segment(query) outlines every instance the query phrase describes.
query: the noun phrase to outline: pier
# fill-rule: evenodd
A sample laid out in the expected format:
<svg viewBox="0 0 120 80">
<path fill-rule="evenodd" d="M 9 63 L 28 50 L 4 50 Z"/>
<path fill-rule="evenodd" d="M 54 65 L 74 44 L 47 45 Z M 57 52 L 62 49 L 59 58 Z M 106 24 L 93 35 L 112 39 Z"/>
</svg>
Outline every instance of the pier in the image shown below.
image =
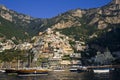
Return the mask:
<svg viewBox="0 0 120 80">
<path fill-rule="evenodd" d="M 102 66 L 87 66 L 87 69 L 91 69 L 98 68 L 120 68 L 120 65 L 104 65 Z"/>
</svg>

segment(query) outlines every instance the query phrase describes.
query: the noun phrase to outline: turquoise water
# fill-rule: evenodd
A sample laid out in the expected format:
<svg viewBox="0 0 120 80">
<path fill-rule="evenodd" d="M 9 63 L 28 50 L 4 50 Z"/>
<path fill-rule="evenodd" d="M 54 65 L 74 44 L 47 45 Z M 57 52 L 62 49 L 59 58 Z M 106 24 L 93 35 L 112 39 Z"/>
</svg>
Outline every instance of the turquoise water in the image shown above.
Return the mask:
<svg viewBox="0 0 120 80">
<path fill-rule="evenodd" d="M 26 76 L 24 76 L 18 75 L 20 76 L 16 75 L 8 74 L 4 73 L 0 73 L 0 80 L 120 80 L 120 74 L 116 73 L 112 73 L 108 74 L 110 73 L 102 74 L 96 74 L 88 72 L 81 73 L 73 72 L 51 72 L 47 75 L 36 75 L 28 76 L 30 75 Z"/>
</svg>

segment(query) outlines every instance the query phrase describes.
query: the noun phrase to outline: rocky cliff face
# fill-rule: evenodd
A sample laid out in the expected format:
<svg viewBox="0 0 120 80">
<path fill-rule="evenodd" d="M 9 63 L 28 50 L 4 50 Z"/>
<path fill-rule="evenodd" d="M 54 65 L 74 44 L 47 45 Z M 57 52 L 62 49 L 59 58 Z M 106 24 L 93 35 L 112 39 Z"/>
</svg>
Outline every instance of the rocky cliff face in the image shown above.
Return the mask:
<svg viewBox="0 0 120 80">
<path fill-rule="evenodd" d="M 120 1 L 118 0 L 112 0 L 111 2 L 104 6 L 99 8 L 89 9 L 88 10 L 80 9 L 71 10 L 57 16 L 50 19 L 43 19 L 30 17 L 30 16 L 15 12 L 16 11 L 10 10 L 4 6 L 2 4 L 0 7 L 0 16 L 5 19 L 10 21 L 13 22 L 18 25 L 18 24 L 29 33 L 31 32 L 33 33 L 30 33 L 34 35 L 39 33 L 39 31 L 43 31 L 47 29 L 48 27 L 52 27 L 54 29 L 61 29 L 73 27 L 79 26 L 83 26 L 85 24 L 88 26 L 93 26 L 95 25 L 100 30 L 107 28 L 108 24 L 119 24 L 120 22 Z M 26 27 L 27 26 L 29 27 Z"/>
<path fill-rule="evenodd" d="M 99 29 L 103 29 L 107 27 L 109 23 L 110 24 L 119 24 L 120 22 L 120 15 L 119 17 L 120 13 L 120 4 L 118 0 L 113 0 L 113 1 L 104 6 L 100 8 L 92 9 L 88 10 L 86 14 L 89 16 L 87 17 L 92 16 L 93 16 L 91 19 L 89 24 L 92 25 L 97 24 L 98 28 Z"/>
<path fill-rule="evenodd" d="M 9 9 L 6 7 L 2 5 L 0 5 L 0 16 L 5 19 L 15 23 L 17 23 L 18 20 L 22 21 L 20 22 L 30 23 L 31 20 L 33 20 L 33 18 L 27 15 L 21 14 Z"/>
<path fill-rule="evenodd" d="M 66 36 L 66 32 L 71 31 L 71 33 L 67 33 L 67 35 L 69 35 L 73 37 L 82 37 L 87 39 L 94 35 L 98 36 L 99 35 L 100 35 L 102 31 L 104 31 L 106 32 L 112 29 L 113 26 L 110 27 L 110 25 L 116 24 L 120 24 L 120 1 L 118 0 L 112 0 L 111 2 L 104 6 L 98 8 L 86 9 L 88 10 L 82 9 L 77 9 L 68 11 L 64 13 L 58 15 L 58 16 L 48 19 L 43 19 L 30 17 L 30 16 L 15 12 L 15 11 L 9 9 L 2 5 L 0 7 L 0 16 L 5 19 L 15 24 L 18 29 L 18 27 L 21 28 L 25 33 L 26 31 L 29 35 L 33 36 L 39 33 L 40 32 L 44 31 L 48 28 L 51 28 L 55 30 L 57 29 L 58 31 L 63 32 Z"/>
<path fill-rule="evenodd" d="M 27 33 L 27 35 L 32 36 L 37 34 L 35 33 L 38 33 L 40 31 L 40 27 L 44 27 L 42 26 L 45 25 L 46 21 L 46 19 L 34 18 L 28 15 L 27 15 L 20 13 L 17 12 L 9 9 L 3 5 L 0 5 L 0 18 L 1 18 L 0 22 L 1 26 L 6 26 L 4 28 L 7 30 L 6 28 L 8 27 L 8 28 L 13 26 L 13 29 L 14 27 L 13 32 L 14 30 L 15 29 L 19 29 L 20 30 L 24 33 L 22 34 Z M 1 32 L 0 33 L 6 36 L 8 35 L 4 34 L 5 33 L 6 33 L 3 28 L 1 28 Z M 15 32 L 16 33 L 12 33 L 13 34 L 18 33 Z M 21 35 L 21 33 L 18 34 Z M 4 23 L 5 21 L 5 25 Z M 39 31 L 37 31 L 38 29 Z M 11 31 L 9 32 L 11 33 Z M 13 25 L 10 25 L 11 24 Z M 7 26 L 8 25 L 10 26 Z M 4 33 L 1 33 L 2 32 Z"/>
<path fill-rule="evenodd" d="M 72 27 L 79 26 L 81 26 L 81 22 L 79 21 L 80 17 L 81 19 L 82 17 L 85 12 L 84 11 L 80 9 L 75 9 L 77 10 L 72 10 L 60 15 L 55 18 L 56 22 L 56 23 L 52 25 L 53 29 L 60 29 Z"/>
<path fill-rule="evenodd" d="M 40 32 L 44 31 L 48 28 L 50 27 L 51 28 L 54 30 L 57 30 L 64 33 L 66 36 L 66 32 L 69 37 L 69 35 L 73 37 L 73 38 L 76 37 L 85 38 L 87 39 L 91 38 L 91 36 L 95 35 L 98 36 L 104 31 L 105 32 L 112 30 L 113 26 L 110 25 L 116 25 L 120 24 L 120 1 L 118 0 L 112 0 L 111 2 L 106 5 L 102 7 L 89 9 L 85 10 L 86 9 L 79 9 L 71 10 L 57 16 L 50 19 L 44 19 L 34 18 L 30 17 L 30 16 L 15 12 L 16 11 L 10 10 L 4 6 L 1 5 L 0 8 L 0 16 L 5 19 L 13 23 L 23 30 L 23 31 L 28 33 L 29 34 L 33 36 L 39 33 Z M 69 31 L 71 31 L 71 33 L 67 33 Z M 82 39 L 84 40 L 86 39 Z"/>
<path fill-rule="evenodd" d="M 33 19 L 33 18 L 27 15 L 26 15 L 19 13 L 18 13 L 14 11 L 9 9 L 3 5 L 0 5 L 0 16 L 4 18 L 5 19 L 6 19 L 10 21 L 16 21 L 15 17 L 16 18 L 17 18 L 21 20 L 22 21 L 28 22 L 29 24 L 29 21 Z M 10 19 L 8 19 L 8 18 L 9 18 Z"/>
</svg>

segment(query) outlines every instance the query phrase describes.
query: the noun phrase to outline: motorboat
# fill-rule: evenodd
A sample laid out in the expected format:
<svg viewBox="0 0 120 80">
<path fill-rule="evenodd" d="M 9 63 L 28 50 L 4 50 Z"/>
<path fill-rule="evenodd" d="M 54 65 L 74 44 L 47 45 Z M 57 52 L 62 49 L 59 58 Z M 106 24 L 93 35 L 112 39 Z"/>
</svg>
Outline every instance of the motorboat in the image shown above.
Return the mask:
<svg viewBox="0 0 120 80">
<path fill-rule="evenodd" d="M 74 65 L 70 67 L 69 71 L 72 72 L 77 72 L 79 67 L 81 66 L 79 66 Z"/>
<path fill-rule="evenodd" d="M 1 69 L 0 72 L 4 72 L 6 71 Z"/>
<path fill-rule="evenodd" d="M 109 73 L 110 72 L 110 68 L 94 68 L 93 71 L 95 73 Z"/>
</svg>

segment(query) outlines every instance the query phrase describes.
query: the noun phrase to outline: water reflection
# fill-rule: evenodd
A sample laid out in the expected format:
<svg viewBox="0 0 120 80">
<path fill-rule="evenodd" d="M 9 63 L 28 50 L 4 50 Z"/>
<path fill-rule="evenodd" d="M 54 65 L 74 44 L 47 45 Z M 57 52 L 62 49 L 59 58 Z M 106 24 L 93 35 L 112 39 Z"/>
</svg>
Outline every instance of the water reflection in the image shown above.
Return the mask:
<svg viewBox="0 0 120 80">
<path fill-rule="evenodd" d="M 94 74 L 94 80 L 120 80 L 120 72 L 116 71 L 112 71 L 109 73 L 104 73 L 98 74 Z"/>
</svg>

